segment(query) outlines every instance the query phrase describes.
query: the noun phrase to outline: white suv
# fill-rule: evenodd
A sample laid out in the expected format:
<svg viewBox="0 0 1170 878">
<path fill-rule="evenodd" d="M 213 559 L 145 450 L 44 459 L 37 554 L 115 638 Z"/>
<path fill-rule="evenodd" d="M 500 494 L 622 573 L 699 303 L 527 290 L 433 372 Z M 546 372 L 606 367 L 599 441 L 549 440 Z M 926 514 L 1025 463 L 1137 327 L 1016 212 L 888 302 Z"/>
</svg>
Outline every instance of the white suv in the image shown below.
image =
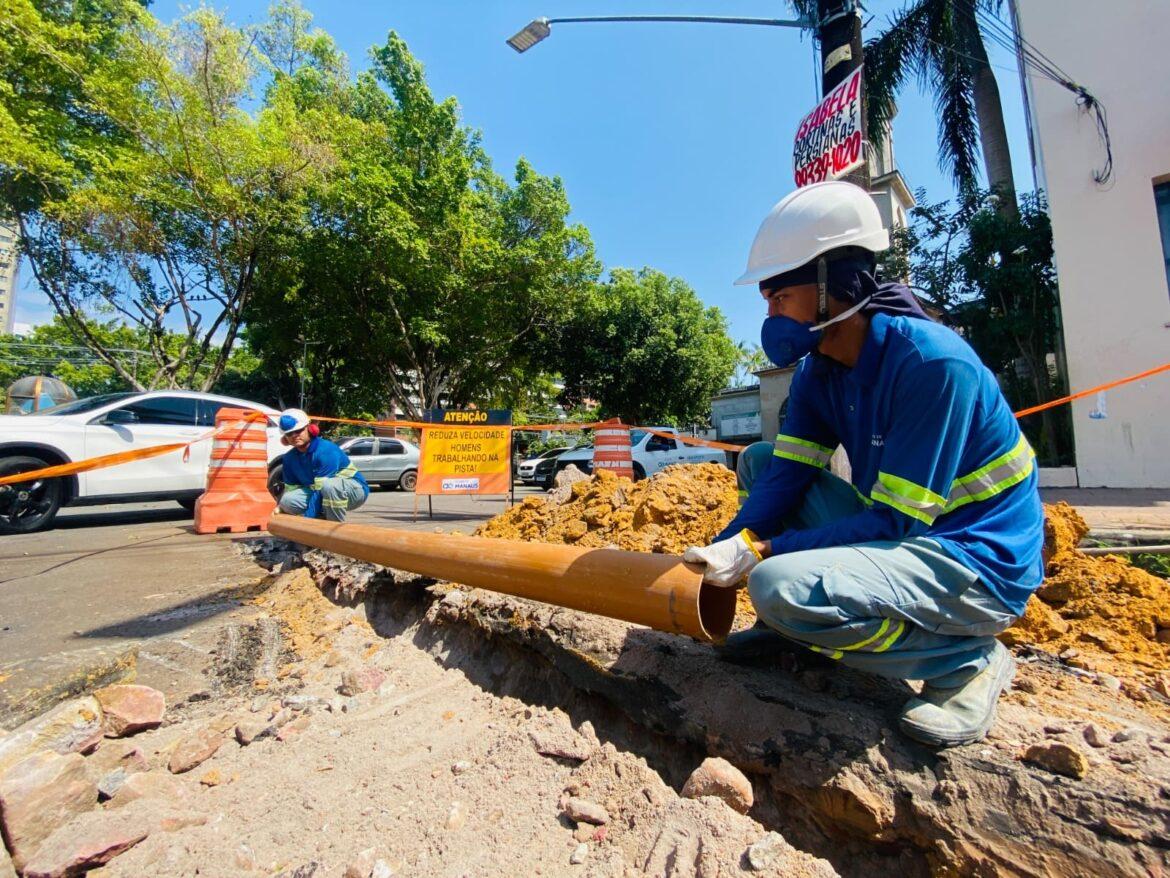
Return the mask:
<svg viewBox="0 0 1170 878">
<path fill-rule="evenodd" d="M 214 426 L 216 412 L 223 406 L 257 409 L 268 415 L 268 453 L 270 466 L 284 451 L 275 422 L 278 413 L 269 407 L 228 397 L 185 391 L 164 391 L 111 393 L 72 401 L 28 415 L 0 415 L 0 476 L 161 444 L 191 441 Z M 25 533 L 49 528 L 60 506 L 149 501 L 172 499 L 191 510 L 205 483 L 212 442 L 204 441 L 192 446 L 187 460 L 178 452 L 68 476 L 0 487 L 0 533 Z"/>
</svg>

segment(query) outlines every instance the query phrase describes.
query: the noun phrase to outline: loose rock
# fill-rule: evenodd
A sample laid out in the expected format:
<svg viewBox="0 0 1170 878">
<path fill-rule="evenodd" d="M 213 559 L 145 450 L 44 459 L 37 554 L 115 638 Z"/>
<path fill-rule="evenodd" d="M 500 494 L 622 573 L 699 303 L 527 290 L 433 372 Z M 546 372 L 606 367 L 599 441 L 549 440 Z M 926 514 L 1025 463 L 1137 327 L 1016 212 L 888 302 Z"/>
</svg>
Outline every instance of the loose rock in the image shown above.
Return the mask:
<svg viewBox="0 0 1170 878">
<path fill-rule="evenodd" d="M 101 706 L 105 736 L 112 738 L 122 737 L 160 726 L 166 707 L 164 693 L 147 686 L 120 684 L 101 688 L 94 693 L 95 698 Z"/>
<path fill-rule="evenodd" d="M 257 739 L 270 733 L 270 725 L 262 721 L 250 721 L 246 720 L 237 724 L 234 734 L 237 742 L 243 746 L 247 746 Z"/>
<path fill-rule="evenodd" d="M 1030 746 L 1024 755 L 1024 760 L 1058 774 L 1077 779 L 1084 778 L 1089 767 L 1088 759 L 1081 751 L 1070 745 L 1060 742 L 1047 742 Z"/>
<path fill-rule="evenodd" d="M 31 755 L 44 750 L 49 750 L 59 754 L 92 752 L 103 738 L 101 708 L 96 699 L 91 696 L 66 702 L 21 726 L 11 734 L 0 739 L 0 773 Z"/>
<path fill-rule="evenodd" d="M 338 688 L 339 693 L 346 696 L 356 696 L 366 692 L 377 690 L 386 679 L 385 673 L 376 668 L 367 666 L 355 671 L 347 671 L 342 674 L 341 682 Z"/>
<path fill-rule="evenodd" d="M 1140 739 L 1146 737 L 1146 733 L 1142 729 L 1129 728 L 1116 732 L 1111 739 L 1115 743 L 1124 743 Z"/>
<path fill-rule="evenodd" d="M 176 778 L 160 771 L 136 773 L 129 775 L 110 801 L 108 808 L 118 808 L 142 798 L 153 799 L 170 804 L 181 803 L 188 795 L 186 788 Z"/>
<path fill-rule="evenodd" d="M 753 871 L 763 871 L 774 866 L 780 858 L 790 847 L 784 838 L 776 832 L 770 832 L 761 839 L 750 846 L 746 853 L 749 866 Z"/>
<path fill-rule="evenodd" d="M 450 809 L 445 824 L 447 831 L 455 831 L 463 827 L 466 822 L 467 816 L 467 810 L 465 805 L 459 801 L 454 801 Z"/>
<path fill-rule="evenodd" d="M 685 798 L 698 798 L 702 796 L 713 796 L 722 800 L 730 807 L 740 813 L 747 813 L 755 802 L 751 783 L 741 771 L 725 759 L 715 757 L 705 759 L 701 765 L 692 773 L 682 788 L 681 795 Z"/>
<path fill-rule="evenodd" d="M 1089 745 L 1096 748 L 1102 748 L 1107 746 L 1109 742 L 1109 735 L 1094 723 L 1089 723 L 1084 727 L 1083 736 Z"/>
<path fill-rule="evenodd" d="M 370 878 L 393 878 L 395 871 L 386 861 L 378 859 L 374 864 L 374 866 L 370 874 Z"/>
<path fill-rule="evenodd" d="M 598 825 L 608 824 L 610 818 L 605 808 L 594 802 L 576 797 L 571 797 L 565 803 L 563 810 L 566 816 L 578 823 L 583 822 Z"/>
<path fill-rule="evenodd" d="M 3 835 L 17 871 L 23 870 L 42 842 L 62 824 L 93 807 L 97 800 L 96 784 L 88 777 L 84 756 L 74 753 L 63 755 L 45 751 L 27 758 L 8 769 L 0 779 L 0 820 L 3 826 Z"/>
<path fill-rule="evenodd" d="M 168 765 L 169 770 L 174 774 L 186 772 L 198 766 L 215 754 L 223 742 L 222 736 L 209 729 L 203 729 L 179 741 L 178 745 L 172 753 Z"/>
<path fill-rule="evenodd" d="M 589 847 L 586 843 L 581 843 L 574 850 L 570 857 L 570 865 L 579 865 L 585 862 L 589 852 Z"/>
<path fill-rule="evenodd" d="M 149 835 L 151 828 L 147 819 L 130 817 L 118 812 L 95 811 L 84 815 L 55 831 L 40 845 L 23 872 L 24 878 L 59 878 L 81 874 L 102 865 L 140 842 Z"/>
<path fill-rule="evenodd" d="M 114 797 L 124 784 L 127 779 L 128 775 L 125 768 L 120 767 L 105 775 L 98 783 L 97 788 L 100 799 L 109 799 Z"/>
<path fill-rule="evenodd" d="M 376 849 L 372 847 L 362 851 L 346 865 L 343 878 L 370 878 L 376 858 Z"/>
</svg>

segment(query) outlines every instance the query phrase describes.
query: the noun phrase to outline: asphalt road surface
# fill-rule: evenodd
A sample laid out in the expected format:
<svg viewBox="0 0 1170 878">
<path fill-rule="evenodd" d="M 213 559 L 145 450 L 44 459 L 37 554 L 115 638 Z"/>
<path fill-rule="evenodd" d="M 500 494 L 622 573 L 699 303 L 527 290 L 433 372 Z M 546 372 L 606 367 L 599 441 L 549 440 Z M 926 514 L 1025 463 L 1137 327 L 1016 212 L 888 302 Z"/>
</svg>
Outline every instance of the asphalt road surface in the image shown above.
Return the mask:
<svg viewBox="0 0 1170 878">
<path fill-rule="evenodd" d="M 257 534 L 196 535 L 192 515 L 173 502 L 111 506 L 80 507 L 62 510 L 54 529 L 38 534 L 0 536 L 0 728 L 11 724 L 3 709 L 73 674 L 84 676 L 137 648 L 137 679 L 172 693 L 195 691 L 204 683 L 198 674 L 225 621 L 251 614 L 240 602 L 241 592 L 265 573 L 239 551 L 238 542 L 257 539 Z M 426 498 L 395 490 L 375 489 L 364 507 L 349 516 L 352 521 L 389 527 L 466 532 L 506 508 L 502 498 L 434 497 L 431 517 Z M 517 486 L 517 502 L 538 491 Z"/>
</svg>

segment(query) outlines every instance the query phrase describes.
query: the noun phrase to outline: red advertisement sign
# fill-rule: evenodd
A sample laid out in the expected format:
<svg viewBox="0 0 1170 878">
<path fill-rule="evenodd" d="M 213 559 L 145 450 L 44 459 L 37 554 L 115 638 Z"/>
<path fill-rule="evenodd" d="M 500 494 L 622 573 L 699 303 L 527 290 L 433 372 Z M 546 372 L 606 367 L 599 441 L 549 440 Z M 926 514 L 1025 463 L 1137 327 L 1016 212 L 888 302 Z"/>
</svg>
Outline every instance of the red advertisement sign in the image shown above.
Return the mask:
<svg viewBox="0 0 1170 878">
<path fill-rule="evenodd" d="M 862 68 L 859 67 L 829 93 L 814 110 L 803 119 L 796 134 L 794 144 L 794 175 L 797 188 L 814 183 L 839 178 L 863 164 L 861 102 Z"/>
</svg>

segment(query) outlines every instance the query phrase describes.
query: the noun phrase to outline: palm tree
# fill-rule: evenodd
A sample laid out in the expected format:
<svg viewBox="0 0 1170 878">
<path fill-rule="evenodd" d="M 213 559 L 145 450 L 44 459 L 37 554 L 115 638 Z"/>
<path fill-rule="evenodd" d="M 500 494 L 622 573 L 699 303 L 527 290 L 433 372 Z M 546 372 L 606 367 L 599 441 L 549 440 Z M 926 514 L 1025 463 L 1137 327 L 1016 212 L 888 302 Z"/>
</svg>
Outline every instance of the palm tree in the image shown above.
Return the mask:
<svg viewBox="0 0 1170 878">
<path fill-rule="evenodd" d="M 989 188 L 999 196 L 999 210 L 1013 216 L 1019 212 L 1000 95 L 977 15 L 997 13 L 1003 0 L 914 0 L 891 18 L 885 31 L 865 44 L 865 60 L 869 131 L 882 131 L 893 115 L 896 98 L 910 73 L 914 75 L 922 86 L 933 92 L 938 115 L 940 163 L 949 170 L 960 188 L 967 191 L 977 186 L 976 148 L 980 146 Z"/>
<path fill-rule="evenodd" d="M 884 130 L 894 115 L 896 98 L 910 74 L 934 94 L 939 123 L 939 155 L 941 164 L 950 171 L 960 189 L 968 191 L 977 186 L 977 151 L 980 147 L 989 188 L 999 196 L 999 210 L 1013 216 L 1019 212 L 999 90 L 988 57 L 978 15 L 998 13 L 1004 0 L 912 0 L 891 18 L 885 31 L 865 44 L 865 79 L 869 136 Z M 818 0 L 789 0 L 798 13 L 814 19 L 818 16 Z"/>
</svg>

